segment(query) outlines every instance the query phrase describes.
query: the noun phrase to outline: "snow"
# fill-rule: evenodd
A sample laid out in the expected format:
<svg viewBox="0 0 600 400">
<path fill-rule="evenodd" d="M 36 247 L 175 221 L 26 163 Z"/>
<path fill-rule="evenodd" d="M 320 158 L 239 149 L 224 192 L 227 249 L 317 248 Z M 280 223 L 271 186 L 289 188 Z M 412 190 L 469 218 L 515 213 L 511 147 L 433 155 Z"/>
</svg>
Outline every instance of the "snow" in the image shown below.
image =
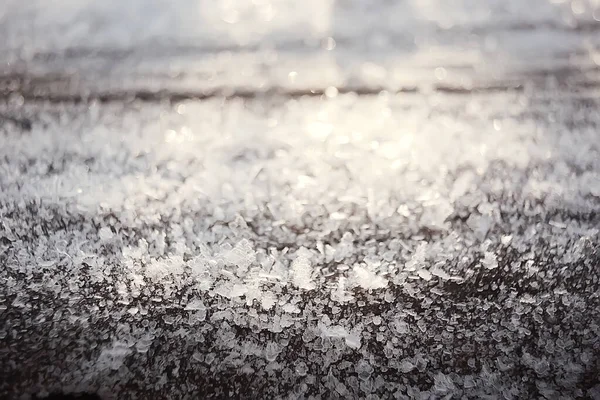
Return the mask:
<svg viewBox="0 0 600 400">
<path fill-rule="evenodd" d="M 294 260 L 291 265 L 291 269 L 292 281 L 295 286 L 301 289 L 308 290 L 315 289 L 315 285 L 312 280 L 311 276 L 312 274 L 312 270 L 310 262 L 304 250 L 301 255 L 300 253 Z"/>
<path fill-rule="evenodd" d="M 206 306 L 204 304 L 201 299 L 193 299 L 185 306 L 185 310 L 189 311 L 202 310 L 206 310 Z"/>
<path fill-rule="evenodd" d="M 386 279 L 382 277 L 377 275 L 374 271 L 368 269 L 360 266 L 355 266 L 353 270 L 354 275 L 353 278 L 355 285 L 368 290 L 373 289 L 381 289 L 386 287 L 388 283 Z"/>
<path fill-rule="evenodd" d="M 423 279 L 427 281 L 431 280 L 432 278 L 432 273 L 427 270 L 422 269 L 417 271 L 418 276 Z"/>
<path fill-rule="evenodd" d="M 484 254 L 484 258 L 482 262 L 482 265 L 487 269 L 494 269 L 498 267 L 498 263 L 496 257 L 493 252 L 486 251 Z"/>
<path fill-rule="evenodd" d="M 207 94 L 203 99 L 59 101 L 41 92 L 7 94 L 0 103 L 0 337 L 10 345 L 0 348 L 0 374 L 17 381 L 0 387 L 2 399 L 45 391 L 97 391 L 107 398 L 135 398 L 135 387 L 143 387 L 150 397 L 170 397 L 343 398 L 583 398 L 595 396 L 599 339 L 598 259 L 600 192 L 600 153 L 597 78 L 592 52 L 597 52 L 593 2 L 460 1 L 450 6 L 429 1 L 388 2 L 374 7 L 358 1 L 292 3 L 266 1 L 213 3 L 151 0 L 151 5 L 65 1 L 48 5 L 36 0 L 27 6 L 13 0 L 0 6 L 1 51 L 7 63 L 47 78 L 52 71 L 73 71 L 82 93 L 163 89 L 175 94 L 193 90 Z M 215 88 L 238 93 L 233 98 L 210 94 Z M 124 51 L 118 63 L 104 53 Z M 349 89 L 376 88 L 370 93 L 356 93 Z M 14 122 L 28 119 L 31 130 Z M 89 46 L 97 55 L 80 56 Z M 396 92 L 410 83 L 417 90 Z M 542 64 L 550 71 L 533 73 Z"/>
<path fill-rule="evenodd" d="M 109 227 L 104 227 L 100 229 L 99 234 L 100 239 L 104 241 L 109 241 L 113 236 L 113 234 Z"/>
<path fill-rule="evenodd" d="M 477 85 L 480 77 L 512 81 L 511 69 L 566 68 L 574 63 L 584 63 L 586 67 L 595 65 L 598 42 L 597 35 L 581 33 L 597 22 L 599 12 L 596 0 L 549 1 L 491 0 L 484 1 L 462 0 L 451 3 L 416 0 L 394 1 L 369 6 L 360 0 L 305 0 L 302 5 L 285 1 L 228 1 L 218 6 L 207 0 L 131 0 L 125 5 L 117 0 L 99 2 L 92 0 L 29 1 L 25 7 L 17 0 L 6 0 L 0 6 L 3 40 L 0 51 L 12 68 L 21 65 L 67 78 L 71 72 L 94 75 L 79 84 L 92 90 L 160 89 L 163 84 L 184 91 L 199 87 L 201 91 L 246 89 L 250 87 L 263 90 L 281 88 L 308 90 L 317 87 L 330 99 L 349 87 L 384 87 L 391 91 L 423 82 L 429 85 Z M 497 115 L 488 122 L 506 131 L 508 127 Z M 563 54 L 571 51 L 577 55 L 570 59 Z M 109 58 L 117 56 L 121 62 L 115 63 Z"/>
<path fill-rule="evenodd" d="M 265 352 L 265 357 L 268 361 L 273 362 L 281 351 L 280 346 L 276 343 L 269 343 L 266 345 Z"/>
</svg>

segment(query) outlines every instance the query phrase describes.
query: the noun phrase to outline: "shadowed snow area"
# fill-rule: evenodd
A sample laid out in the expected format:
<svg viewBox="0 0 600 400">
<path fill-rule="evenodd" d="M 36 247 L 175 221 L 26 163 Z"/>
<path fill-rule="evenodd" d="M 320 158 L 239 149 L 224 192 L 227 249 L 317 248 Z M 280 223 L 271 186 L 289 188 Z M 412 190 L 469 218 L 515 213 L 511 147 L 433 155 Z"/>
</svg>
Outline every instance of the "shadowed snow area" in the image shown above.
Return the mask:
<svg viewBox="0 0 600 400">
<path fill-rule="evenodd" d="M 600 398 L 600 110 L 597 2 L 456 1 L 387 1 L 372 7 L 360 1 L 310 2 L 109 1 L 9 2 L 0 5 L 0 52 L 6 61 L 0 65 L 0 370 L 0 398 L 25 398 L 53 393 L 95 393 L 106 399 L 202 398 L 545 399 Z"/>
</svg>

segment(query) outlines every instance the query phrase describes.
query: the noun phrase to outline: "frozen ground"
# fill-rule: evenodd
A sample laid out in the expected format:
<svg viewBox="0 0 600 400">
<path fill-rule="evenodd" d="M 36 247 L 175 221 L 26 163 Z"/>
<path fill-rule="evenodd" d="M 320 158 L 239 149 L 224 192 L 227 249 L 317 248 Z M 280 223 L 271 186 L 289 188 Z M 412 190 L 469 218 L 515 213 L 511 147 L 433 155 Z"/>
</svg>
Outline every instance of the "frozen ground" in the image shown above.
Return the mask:
<svg viewBox="0 0 600 400">
<path fill-rule="evenodd" d="M 97 393 L 103 398 L 395 398 L 442 399 L 600 398 L 600 97 L 598 5 L 594 2 L 501 1 L 479 2 L 387 1 L 369 8 L 359 1 L 293 3 L 260 1 L 252 2 L 164 1 L 129 1 L 125 7 L 114 1 L 7 2 L 0 6 L 1 55 L 0 119 L 0 399 L 73 392 Z"/>
</svg>

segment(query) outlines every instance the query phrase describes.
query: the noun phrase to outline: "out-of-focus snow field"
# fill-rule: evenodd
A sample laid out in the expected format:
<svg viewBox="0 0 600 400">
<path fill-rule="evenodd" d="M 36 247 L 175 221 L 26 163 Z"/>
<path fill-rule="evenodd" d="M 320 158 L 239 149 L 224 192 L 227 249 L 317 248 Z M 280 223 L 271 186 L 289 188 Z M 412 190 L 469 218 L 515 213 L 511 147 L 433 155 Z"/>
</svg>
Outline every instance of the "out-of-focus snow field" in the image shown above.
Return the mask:
<svg viewBox="0 0 600 400">
<path fill-rule="evenodd" d="M 163 89 L 167 86 L 190 90 L 232 89 L 241 87 L 266 90 L 276 87 L 310 89 L 329 87 L 381 87 L 393 90 L 423 84 L 474 86 L 497 83 L 504 84 L 519 83 L 523 73 L 544 73 L 550 70 L 572 70 L 598 82 L 599 10 L 596 0 L 550 1 L 546 0 L 387 1 L 376 2 L 350 1 L 203 1 L 199 0 L 101 1 L 90 0 L 50 2 L 39 0 L 25 2 L 6 0 L 0 8 L 0 51 L 5 69 L 67 76 L 77 72 L 79 88 L 93 91 L 126 88 Z"/>
<path fill-rule="evenodd" d="M 106 398 L 490 398 L 600 398 L 600 96 L 600 5 L 595 1 L 301 1 L 21 1 L 3 0 L 0 13 L 0 283 L 0 399 L 58 392 L 92 392 Z"/>
</svg>

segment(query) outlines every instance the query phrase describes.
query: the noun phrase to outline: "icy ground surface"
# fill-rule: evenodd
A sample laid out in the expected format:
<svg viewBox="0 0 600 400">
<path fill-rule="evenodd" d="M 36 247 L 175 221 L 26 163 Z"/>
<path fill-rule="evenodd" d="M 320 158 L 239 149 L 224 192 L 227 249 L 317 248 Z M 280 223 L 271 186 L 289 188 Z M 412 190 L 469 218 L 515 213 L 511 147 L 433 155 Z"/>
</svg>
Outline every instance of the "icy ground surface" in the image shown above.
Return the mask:
<svg viewBox="0 0 600 400">
<path fill-rule="evenodd" d="M 471 398 L 580 397 L 598 396 L 600 312 L 599 230 L 600 182 L 599 101 L 579 96 L 539 98 L 505 93 L 467 96 L 460 95 L 340 96 L 330 99 L 190 102 L 169 106 L 135 103 L 124 105 L 3 105 L 2 112 L 32 119 L 30 132 L 10 122 L 3 124 L 0 151 L 1 364 L 2 392 L 10 397 L 18 393 L 64 390 L 98 391 L 108 398 L 115 394 L 163 397 L 313 395 L 345 398 L 366 396 L 426 398 L 461 394 Z"/>
<path fill-rule="evenodd" d="M 3 61 L 0 82 L 0 399 L 59 392 L 93 392 L 107 399 L 199 398 L 546 399 L 600 398 L 600 111 L 597 5 L 594 1 L 549 2 L 467 1 L 444 7 L 429 1 L 384 2 L 380 7 L 362 9 L 359 2 L 308 2 L 305 8 L 274 2 L 226 2 L 236 15 L 197 1 L 198 14 L 178 12 L 157 0 L 150 6 L 63 0 L 60 12 L 40 1 L 9 1 L 0 7 Z M 145 10 L 157 13 L 144 23 L 133 18 Z M 190 1 L 178 0 L 181 9 L 189 10 Z M 389 16 L 394 10 L 406 25 Z"/>
</svg>

